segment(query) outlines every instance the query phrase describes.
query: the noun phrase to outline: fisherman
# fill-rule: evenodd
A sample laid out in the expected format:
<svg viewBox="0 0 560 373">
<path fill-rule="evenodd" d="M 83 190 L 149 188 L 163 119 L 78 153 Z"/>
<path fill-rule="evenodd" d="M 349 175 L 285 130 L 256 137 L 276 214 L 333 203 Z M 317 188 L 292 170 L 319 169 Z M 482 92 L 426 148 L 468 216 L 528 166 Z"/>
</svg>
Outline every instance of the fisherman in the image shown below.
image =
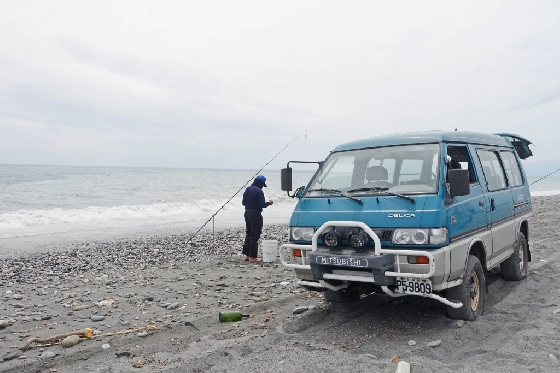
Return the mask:
<svg viewBox="0 0 560 373">
<path fill-rule="evenodd" d="M 245 207 L 245 211 L 244 215 L 246 226 L 246 235 L 243 247 L 243 254 L 246 256 L 245 260 L 251 262 L 259 262 L 262 260 L 257 257 L 258 253 L 258 241 L 262 232 L 263 224 L 262 209 L 274 204 L 272 200 L 266 202 L 262 188 L 267 187 L 266 182 L 266 178 L 262 175 L 258 175 L 253 182 L 251 186 L 247 187 L 243 195 L 242 203 Z"/>
</svg>

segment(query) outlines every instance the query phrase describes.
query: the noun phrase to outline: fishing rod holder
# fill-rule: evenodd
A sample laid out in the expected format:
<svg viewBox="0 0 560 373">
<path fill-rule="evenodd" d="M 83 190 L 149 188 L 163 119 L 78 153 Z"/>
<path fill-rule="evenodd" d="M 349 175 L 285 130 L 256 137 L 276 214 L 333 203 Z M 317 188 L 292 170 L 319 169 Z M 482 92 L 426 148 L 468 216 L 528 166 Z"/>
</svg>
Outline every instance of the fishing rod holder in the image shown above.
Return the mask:
<svg viewBox="0 0 560 373">
<path fill-rule="evenodd" d="M 290 167 L 290 163 L 297 163 L 312 164 L 317 163 L 321 167 L 324 162 L 322 161 L 289 161 L 286 168 L 281 169 L 281 190 L 286 191 L 288 196 L 292 198 L 299 197 L 305 188 L 305 186 L 301 186 L 297 188 L 295 192 L 290 196 L 290 190 L 291 192 L 293 187 L 292 178 L 292 168 Z"/>
</svg>

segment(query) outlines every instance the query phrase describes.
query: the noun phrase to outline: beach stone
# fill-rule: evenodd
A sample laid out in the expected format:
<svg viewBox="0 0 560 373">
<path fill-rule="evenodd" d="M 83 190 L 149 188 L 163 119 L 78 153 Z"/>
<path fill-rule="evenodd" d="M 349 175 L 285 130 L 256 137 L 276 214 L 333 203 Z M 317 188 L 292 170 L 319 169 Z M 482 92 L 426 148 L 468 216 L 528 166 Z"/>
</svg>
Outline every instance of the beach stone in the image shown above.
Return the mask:
<svg viewBox="0 0 560 373">
<path fill-rule="evenodd" d="M 173 303 L 169 304 L 166 308 L 166 309 L 170 310 L 178 308 L 179 304 L 180 303 Z"/>
<path fill-rule="evenodd" d="M 103 316 L 92 316 L 90 319 L 91 321 L 96 322 L 102 321 L 106 318 Z"/>
<path fill-rule="evenodd" d="M 16 350 L 6 355 L 2 358 L 4 362 L 5 361 L 8 361 L 13 359 L 18 358 L 21 356 L 22 352 L 18 350 Z"/>
<path fill-rule="evenodd" d="M 428 347 L 436 347 L 440 345 L 441 344 L 441 340 L 435 340 L 437 341 L 432 341 L 427 344 Z"/>
<path fill-rule="evenodd" d="M 308 307 L 298 307 L 293 310 L 293 314 L 300 314 L 308 310 Z"/>
<path fill-rule="evenodd" d="M 61 341 L 61 345 L 66 348 L 71 347 L 79 343 L 80 341 L 80 337 L 77 335 L 72 335 L 65 338 Z"/>
<path fill-rule="evenodd" d="M 97 306 L 101 308 L 103 307 L 107 307 L 112 305 L 113 303 L 113 301 L 111 300 L 103 300 L 100 302 L 98 302 Z"/>
<path fill-rule="evenodd" d="M 23 298 L 23 295 L 19 294 L 15 294 L 14 296 L 13 294 L 13 298 L 16 300 L 23 300 L 24 296 Z"/>
<path fill-rule="evenodd" d="M 144 331 L 145 332 L 141 332 L 137 333 L 137 336 L 140 337 L 145 337 L 149 334 L 148 333 Z"/>
<path fill-rule="evenodd" d="M 552 359 L 554 360 L 558 360 L 556 356 L 553 354 L 549 354 L 548 356 Z"/>
<path fill-rule="evenodd" d="M 409 340 L 411 341 L 408 341 L 408 346 L 414 346 L 418 343 L 417 342 L 413 340 Z"/>
<path fill-rule="evenodd" d="M 53 359 L 55 358 L 57 354 L 51 351 L 46 351 L 42 353 L 39 358 L 42 359 Z"/>
<path fill-rule="evenodd" d="M 1 330 L 7 327 L 8 326 L 9 326 L 8 322 L 7 322 L 4 320 L 0 320 L 0 330 Z"/>
<path fill-rule="evenodd" d="M 110 344 L 104 344 L 101 346 L 103 349 L 107 349 L 111 347 Z"/>
<path fill-rule="evenodd" d="M 72 308 L 73 311 L 79 311 L 84 310 L 90 308 L 90 305 L 83 304 L 85 305 L 80 305 Z"/>
<path fill-rule="evenodd" d="M 396 373 L 410 373 L 410 370 L 411 368 L 409 363 L 405 361 L 401 360 L 399 362 L 397 366 Z"/>
<path fill-rule="evenodd" d="M 552 314 L 556 315 L 560 315 L 560 309 L 558 309 L 552 312 L 554 313 Z"/>
<path fill-rule="evenodd" d="M 454 320 L 448 324 L 448 328 L 461 328 L 465 323 L 465 321 L 463 320 Z"/>
</svg>

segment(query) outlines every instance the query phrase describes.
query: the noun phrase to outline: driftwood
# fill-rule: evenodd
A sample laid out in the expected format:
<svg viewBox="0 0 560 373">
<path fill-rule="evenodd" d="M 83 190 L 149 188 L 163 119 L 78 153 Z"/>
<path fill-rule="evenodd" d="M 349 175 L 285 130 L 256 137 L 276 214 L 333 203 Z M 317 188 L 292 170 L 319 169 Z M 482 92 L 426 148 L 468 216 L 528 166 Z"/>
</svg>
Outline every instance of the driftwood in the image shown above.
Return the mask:
<svg viewBox="0 0 560 373">
<path fill-rule="evenodd" d="M 93 335 L 93 330 L 89 328 L 85 328 L 84 330 L 75 331 L 70 333 L 56 335 L 51 337 L 46 338 L 34 337 L 30 338 L 26 343 L 19 347 L 19 351 L 20 350 L 24 351 L 28 349 L 31 344 L 36 343 L 43 344 L 64 339 L 65 338 L 72 335 L 77 335 L 89 339 L 108 336 L 118 335 L 131 333 L 145 330 L 149 333 L 156 329 L 156 325 L 150 325 L 140 328 L 110 333 L 103 334 Z"/>
<path fill-rule="evenodd" d="M 132 333 L 142 331 L 146 331 L 149 333 L 156 329 L 155 325 L 151 325 L 147 326 L 135 329 L 131 329 L 123 331 L 107 333 L 103 334 L 94 335 L 90 338 L 96 338 L 101 337 L 118 335 Z"/>
<path fill-rule="evenodd" d="M 46 338 L 34 337 L 30 338 L 26 343 L 19 347 L 19 350 L 26 351 L 32 343 L 41 343 L 41 344 L 50 342 L 66 338 L 67 337 L 73 335 L 85 336 L 87 331 L 83 330 L 79 330 L 81 331 L 77 331 L 69 333 L 57 335 L 50 337 Z"/>
</svg>

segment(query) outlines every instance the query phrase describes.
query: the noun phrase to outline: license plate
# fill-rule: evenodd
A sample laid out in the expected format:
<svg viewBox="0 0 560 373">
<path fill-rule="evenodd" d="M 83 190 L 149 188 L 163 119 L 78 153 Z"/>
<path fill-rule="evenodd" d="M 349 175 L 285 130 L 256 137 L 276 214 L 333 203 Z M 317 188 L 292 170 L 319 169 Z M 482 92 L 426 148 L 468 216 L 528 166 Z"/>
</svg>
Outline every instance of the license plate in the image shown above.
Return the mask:
<svg viewBox="0 0 560 373">
<path fill-rule="evenodd" d="M 432 293 L 432 287 L 431 280 L 428 279 L 412 278 L 397 277 L 396 282 L 396 292 L 401 293 L 417 295 L 430 294 Z"/>
</svg>

